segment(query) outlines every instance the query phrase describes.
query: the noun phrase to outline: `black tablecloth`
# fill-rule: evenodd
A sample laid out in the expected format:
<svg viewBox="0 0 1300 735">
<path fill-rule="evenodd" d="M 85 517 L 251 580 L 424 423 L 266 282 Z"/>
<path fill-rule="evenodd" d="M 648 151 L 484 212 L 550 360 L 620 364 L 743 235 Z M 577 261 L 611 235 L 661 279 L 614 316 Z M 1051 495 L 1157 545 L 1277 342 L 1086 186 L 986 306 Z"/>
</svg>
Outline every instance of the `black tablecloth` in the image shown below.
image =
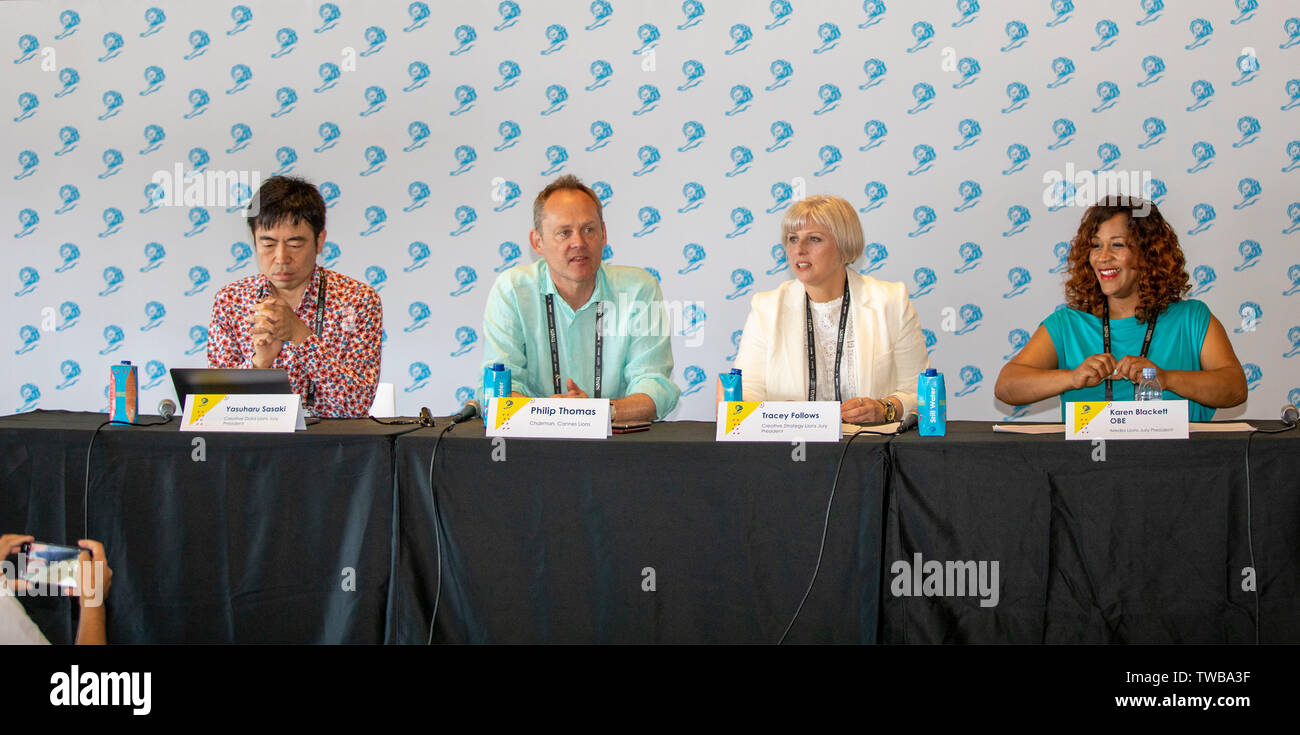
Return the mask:
<svg viewBox="0 0 1300 735">
<path fill-rule="evenodd" d="M 434 478 L 442 524 L 442 582 L 434 640 L 458 642 L 776 642 L 791 619 L 815 568 L 832 479 L 843 444 L 808 444 L 801 462 L 790 443 L 715 443 L 715 424 L 694 422 L 656 424 L 649 432 L 615 436 L 603 442 L 486 439 L 481 421 L 460 425 L 442 440 Z M 873 642 L 877 635 L 885 454 L 884 439 L 861 437 L 849 448 L 831 513 L 825 551 L 817 581 L 787 640 L 794 642 Z M 398 640 L 424 642 L 438 581 L 427 468 L 434 440 L 428 431 L 397 439 L 403 537 L 398 589 Z M 655 590 L 646 590 L 652 569 Z"/>
<path fill-rule="evenodd" d="M 436 537 L 427 468 L 439 426 L 417 430 L 365 421 L 323 421 L 293 435 L 177 432 L 176 427 L 105 427 L 94 443 L 87 519 L 83 521 L 87 447 L 103 415 L 39 411 L 0 419 L 0 529 L 65 544 L 87 535 L 105 542 L 114 575 L 109 602 L 109 639 L 115 642 L 424 642 L 439 593 L 435 642 L 775 642 L 793 615 L 816 563 L 832 478 L 843 444 L 808 444 L 802 462 L 789 443 L 714 443 L 712 423 L 670 423 L 603 441 L 488 440 L 479 421 L 461 425 L 442 439 L 434 478 L 442 524 Z M 1300 432 L 1251 438 L 1248 493 L 1245 434 L 1195 434 L 1189 441 L 1111 441 L 1104 448 L 1051 436 L 996 435 L 984 423 L 952 422 L 947 437 L 858 438 L 846 454 L 816 584 L 787 640 L 798 642 L 1245 642 L 1260 641 L 1300 641 Z M 973 594 L 896 596 L 897 564 L 998 563 L 998 604 L 984 608 Z M 51 641 L 72 641 L 75 610 L 67 599 L 27 598 L 23 603 Z"/>
<path fill-rule="evenodd" d="M 46 411 L 0 418 L 0 531 L 30 533 L 45 542 L 73 544 L 87 535 L 104 543 L 113 575 L 109 603 L 110 642 L 384 642 L 395 519 L 391 436 L 409 427 L 387 427 L 368 421 L 323 421 L 295 434 L 181 433 L 175 421 L 165 426 L 106 426 L 96 437 L 91 458 L 89 513 L 83 516 L 87 452 L 93 430 L 103 422 L 104 415 Z M 26 608 L 52 642 L 70 642 L 74 636 L 72 605 L 68 599 L 24 598 Z"/>
<path fill-rule="evenodd" d="M 953 422 L 942 440 L 907 434 L 891 444 L 894 469 L 887 522 L 886 583 L 892 582 L 891 568 L 899 561 L 999 561 L 1001 589 L 997 607 L 981 607 L 977 596 L 885 596 L 884 639 L 890 642 L 1254 642 L 1256 594 L 1244 586 L 1251 567 L 1259 593 L 1261 642 L 1300 642 L 1300 432 L 1255 435 L 1251 442 L 1249 498 L 1246 491 L 1246 433 L 1193 433 L 1188 441 L 1063 441 L 1061 435 L 1029 436 L 993 433 L 985 423 Z"/>
</svg>

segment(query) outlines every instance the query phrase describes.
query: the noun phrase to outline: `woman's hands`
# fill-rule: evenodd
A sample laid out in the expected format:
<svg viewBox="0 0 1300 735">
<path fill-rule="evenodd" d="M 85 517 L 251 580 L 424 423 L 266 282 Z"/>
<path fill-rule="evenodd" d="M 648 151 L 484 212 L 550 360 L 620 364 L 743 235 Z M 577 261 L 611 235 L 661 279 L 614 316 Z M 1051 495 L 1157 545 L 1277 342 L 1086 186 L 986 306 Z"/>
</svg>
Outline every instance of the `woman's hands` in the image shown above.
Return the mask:
<svg viewBox="0 0 1300 735">
<path fill-rule="evenodd" d="M 1071 387 L 1076 390 L 1095 386 L 1112 377 L 1118 362 L 1110 353 L 1098 353 L 1090 356 L 1071 372 Z"/>
<path fill-rule="evenodd" d="M 1167 387 L 1167 380 L 1165 372 L 1151 360 L 1143 357 L 1129 355 L 1120 360 L 1115 369 L 1117 377 L 1124 378 L 1136 384 L 1140 383 L 1142 379 L 1142 369 L 1147 368 L 1156 368 L 1156 378 L 1162 387 Z"/>
<path fill-rule="evenodd" d="M 856 397 L 841 402 L 841 418 L 843 423 L 864 424 L 883 423 L 885 419 L 885 409 L 883 403 L 876 399 L 868 397 Z"/>
<path fill-rule="evenodd" d="M 1164 387 L 1166 377 L 1164 372 L 1152 361 L 1144 357 L 1129 355 L 1118 361 L 1110 353 L 1099 353 L 1088 357 L 1076 368 L 1071 373 L 1071 387 L 1076 390 L 1095 386 L 1107 379 L 1124 379 L 1136 384 L 1142 381 L 1142 369 L 1147 368 L 1156 368 L 1157 378 Z"/>
</svg>

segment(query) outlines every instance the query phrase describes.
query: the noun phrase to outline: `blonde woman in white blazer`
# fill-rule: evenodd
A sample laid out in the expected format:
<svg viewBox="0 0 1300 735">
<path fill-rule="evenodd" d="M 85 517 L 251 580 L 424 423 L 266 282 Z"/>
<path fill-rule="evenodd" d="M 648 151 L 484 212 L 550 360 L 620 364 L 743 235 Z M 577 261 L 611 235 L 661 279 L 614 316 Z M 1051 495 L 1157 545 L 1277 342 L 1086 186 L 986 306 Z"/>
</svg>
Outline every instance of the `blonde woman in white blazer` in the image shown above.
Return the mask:
<svg viewBox="0 0 1300 735">
<path fill-rule="evenodd" d="M 847 200 L 818 194 L 791 205 L 782 220 L 782 242 L 796 279 L 754 296 L 734 365 L 741 369 L 744 400 L 839 400 L 843 422 L 854 423 L 879 423 L 897 420 L 917 408 L 917 376 L 930 365 L 919 320 L 903 283 L 879 281 L 847 267 L 864 253 L 864 237 L 857 214 Z M 814 349 L 808 350 L 809 321 Z M 843 308 L 846 284 L 849 300 L 848 309 Z"/>
</svg>

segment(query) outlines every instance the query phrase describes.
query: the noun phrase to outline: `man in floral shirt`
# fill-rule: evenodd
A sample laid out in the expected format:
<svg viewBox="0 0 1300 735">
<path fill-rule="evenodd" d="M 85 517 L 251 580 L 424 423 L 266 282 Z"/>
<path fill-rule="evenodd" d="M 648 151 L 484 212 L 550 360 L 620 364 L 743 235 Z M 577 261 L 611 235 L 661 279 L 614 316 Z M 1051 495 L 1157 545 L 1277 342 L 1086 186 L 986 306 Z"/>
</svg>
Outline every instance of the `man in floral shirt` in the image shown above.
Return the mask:
<svg viewBox="0 0 1300 735">
<path fill-rule="evenodd" d="M 212 368 L 279 368 L 287 371 L 292 389 L 302 397 L 307 408 L 317 417 L 367 417 L 379 377 L 382 321 L 382 306 L 377 293 L 367 285 L 315 264 L 325 239 L 325 203 L 315 186 L 302 179 L 278 176 L 265 180 L 253 201 L 256 213 L 247 218 L 261 274 L 243 278 L 219 290 L 214 298 L 207 353 Z"/>
</svg>

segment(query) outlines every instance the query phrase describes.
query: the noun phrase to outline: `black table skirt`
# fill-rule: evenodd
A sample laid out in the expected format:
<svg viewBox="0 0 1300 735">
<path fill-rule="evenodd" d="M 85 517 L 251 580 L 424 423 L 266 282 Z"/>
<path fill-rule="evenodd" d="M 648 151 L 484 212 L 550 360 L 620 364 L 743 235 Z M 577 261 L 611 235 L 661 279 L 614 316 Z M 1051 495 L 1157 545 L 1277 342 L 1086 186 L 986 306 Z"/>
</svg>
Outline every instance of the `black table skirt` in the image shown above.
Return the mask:
<svg viewBox="0 0 1300 735">
<path fill-rule="evenodd" d="M 808 444 L 800 462 L 789 443 L 715 443 L 713 423 L 685 422 L 655 425 L 650 432 L 614 436 L 604 442 L 563 442 L 515 439 L 492 442 L 478 422 L 459 426 L 442 440 L 434 479 L 441 522 L 443 575 L 434 640 L 456 642 L 561 642 L 643 643 L 664 642 L 776 642 L 793 616 L 815 567 L 830 489 L 842 444 Z M 877 634 L 886 440 L 861 437 L 849 448 L 830 519 L 825 551 L 817 581 L 787 639 L 792 642 L 874 642 Z M 398 479 L 403 513 L 398 615 L 399 641 L 425 640 L 437 579 L 428 478 L 433 438 L 423 431 L 398 439 Z"/>
<path fill-rule="evenodd" d="M 93 431 L 106 417 L 98 414 L 39 412 L 0 420 L 0 530 L 29 533 L 46 542 L 72 544 L 86 536 L 104 542 L 113 576 L 109 600 L 109 641 L 134 643 L 381 642 L 385 637 L 395 518 L 391 436 L 403 429 L 362 421 L 325 421 L 292 435 L 179 432 L 175 421 L 165 426 L 105 426 L 95 439 L 91 461 L 89 504 L 84 504 L 87 451 Z M 23 598 L 29 612 L 52 642 L 71 642 L 75 633 L 73 604 L 67 599 Z M 205 457 L 197 451 L 196 439 L 202 439 Z"/>
<path fill-rule="evenodd" d="M 885 596 L 884 637 L 888 642 L 1139 643 L 1166 642 L 1255 642 L 1255 592 L 1242 588 L 1252 567 L 1259 592 L 1261 642 L 1300 642 L 1300 436 L 1297 431 L 1251 438 L 1250 497 L 1246 487 L 1246 433 L 1193 433 L 1188 441 L 1109 441 L 1102 448 L 1087 441 L 1064 442 L 1060 435 L 1030 436 L 992 433 L 984 423 L 954 422 L 941 442 L 911 434 L 894 442 L 885 569 L 901 559 L 999 561 L 1001 589 L 997 607 L 980 607 L 978 597 Z"/>
<path fill-rule="evenodd" d="M 209 642 L 424 643 L 437 596 L 437 642 L 775 642 L 790 621 L 816 565 L 831 482 L 844 444 L 808 444 L 801 461 L 789 444 L 714 443 L 712 423 L 657 423 L 651 431 L 596 441 L 490 440 L 478 421 L 458 426 L 442 440 L 434 477 L 441 522 L 436 537 L 428 467 L 438 427 L 383 426 L 367 420 L 323 421 L 293 435 L 191 434 L 163 427 L 105 427 L 94 441 L 88 506 L 83 502 L 87 446 L 103 415 L 39 411 L 0 419 L 0 529 L 65 544 L 88 535 L 105 543 L 114 573 L 108 630 L 112 642 Z M 951 422 L 947 437 L 858 438 L 848 450 L 834 501 L 817 581 L 787 639 L 792 642 L 1254 642 L 1300 642 L 1300 431 L 1251 438 L 1249 494 L 1246 481 L 1246 434 L 1196 434 L 1188 441 L 1108 441 L 1103 462 L 1091 442 L 992 433 L 984 423 Z M 998 604 L 984 607 L 976 594 L 896 596 L 899 563 L 998 563 Z M 24 605 L 52 642 L 71 642 L 76 610 L 68 599 L 24 598 Z"/>
</svg>

